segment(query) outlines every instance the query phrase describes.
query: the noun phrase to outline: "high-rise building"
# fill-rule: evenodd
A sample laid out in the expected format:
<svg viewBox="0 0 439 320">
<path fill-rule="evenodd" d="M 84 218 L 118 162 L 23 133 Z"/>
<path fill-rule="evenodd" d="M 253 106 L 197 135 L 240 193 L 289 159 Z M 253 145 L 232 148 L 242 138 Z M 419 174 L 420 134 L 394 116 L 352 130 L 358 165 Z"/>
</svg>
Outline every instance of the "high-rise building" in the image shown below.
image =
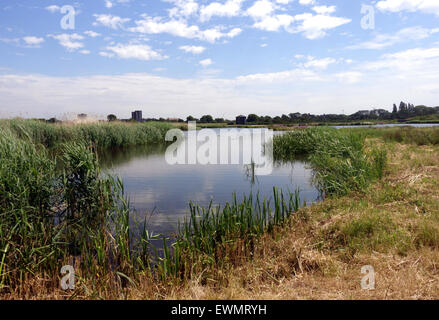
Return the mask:
<svg viewBox="0 0 439 320">
<path fill-rule="evenodd" d="M 142 111 L 135 111 L 133 112 L 132 113 L 132 120 L 134 120 L 138 122 L 141 122 L 143 118 L 142 115 Z"/>
</svg>

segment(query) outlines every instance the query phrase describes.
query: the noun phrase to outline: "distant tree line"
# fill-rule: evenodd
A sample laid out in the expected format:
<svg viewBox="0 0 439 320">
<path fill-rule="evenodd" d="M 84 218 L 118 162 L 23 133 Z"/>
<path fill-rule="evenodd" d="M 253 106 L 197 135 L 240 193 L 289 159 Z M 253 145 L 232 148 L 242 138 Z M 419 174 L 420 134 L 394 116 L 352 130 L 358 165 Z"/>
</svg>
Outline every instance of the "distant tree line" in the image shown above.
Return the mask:
<svg viewBox="0 0 439 320">
<path fill-rule="evenodd" d="M 329 114 L 315 115 L 308 113 L 291 113 L 273 117 L 269 116 L 260 116 L 256 114 L 249 114 L 246 118 L 246 123 L 251 124 L 259 124 L 263 125 L 272 124 L 295 124 L 318 123 L 339 123 L 357 121 L 367 121 L 380 120 L 384 121 L 395 120 L 402 122 L 415 117 L 425 117 L 435 115 L 439 118 L 439 107 L 428 107 L 423 105 L 415 106 L 410 103 L 400 102 L 399 106 L 393 104 L 392 113 L 384 109 L 362 110 L 350 115 L 340 114 Z M 178 118 L 151 118 L 143 119 L 143 121 L 174 122 L 180 122 L 195 121 L 199 123 L 226 123 L 230 125 L 235 124 L 235 119 L 229 120 L 222 118 L 214 118 L 210 115 L 204 115 L 200 118 L 196 118 L 192 116 L 188 116 L 186 120 Z M 117 121 L 116 115 L 111 114 L 107 116 L 107 121 Z M 40 119 L 51 123 L 60 122 L 55 117 L 48 120 Z M 121 121 L 134 121 L 129 119 Z"/>
</svg>

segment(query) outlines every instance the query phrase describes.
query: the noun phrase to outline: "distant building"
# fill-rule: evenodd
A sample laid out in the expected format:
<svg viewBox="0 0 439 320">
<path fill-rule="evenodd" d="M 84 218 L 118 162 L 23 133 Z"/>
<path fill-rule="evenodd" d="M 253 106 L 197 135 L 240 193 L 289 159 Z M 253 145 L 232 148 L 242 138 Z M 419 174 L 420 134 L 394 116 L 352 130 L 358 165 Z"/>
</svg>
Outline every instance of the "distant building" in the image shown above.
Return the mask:
<svg viewBox="0 0 439 320">
<path fill-rule="evenodd" d="M 246 123 L 246 116 L 240 115 L 241 116 L 237 116 L 236 119 L 236 124 L 239 125 L 245 125 Z"/>
<path fill-rule="evenodd" d="M 135 121 L 140 122 L 143 120 L 142 111 L 136 111 L 132 112 L 132 117 L 131 119 Z"/>
<path fill-rule="evenodd" d="M 87 114 L 82 113 L 77 115 L 78 120 L 86 120 L 87 118 Z"/>
</svg>

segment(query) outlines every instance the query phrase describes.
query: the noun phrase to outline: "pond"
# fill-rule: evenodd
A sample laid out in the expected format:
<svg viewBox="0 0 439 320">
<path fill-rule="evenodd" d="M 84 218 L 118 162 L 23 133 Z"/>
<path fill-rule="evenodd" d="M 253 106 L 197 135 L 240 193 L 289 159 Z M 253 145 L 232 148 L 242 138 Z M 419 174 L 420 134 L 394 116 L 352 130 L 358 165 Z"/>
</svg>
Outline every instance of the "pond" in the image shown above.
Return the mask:
<svg viewBox="0 0 439 320">
<path fill-rule="evenodd" d="M 146 218 L 148 230 L 157 234 L 170 235 L 178 230 L 178 221 L 182 221 L 187 214 L 190 201 L 203 206 L 208 206 L 211 201 L 215 205 L 223 205 L 227 202 L 231 202 L 235 192 L 238 200 L 251 193 L 255 196 L 258 192 L 260 198 L 272 199 L 274 185 L 285 192 L 299 190 L 302 203 L 309 204 L 320 200 L 320 193 L 312 184 L 312 170 L 308 168 L 306 162 L 301 160 L 274 163 L 272 173 L 268 175 L 256 176 L 252 175 L 248 165 L 239 164 L 219 165 L 203 165 L 199 164 L 187 165 L 182 164 L 170 165 L 165 159 L 166 146 L 149 146 L 110 150 L 99 156 L 102 166 L 106 172 L 120 176 L 124 184 L 125 194 L 129 199 L 133 214 L 139 222 Z"/>
</svg>

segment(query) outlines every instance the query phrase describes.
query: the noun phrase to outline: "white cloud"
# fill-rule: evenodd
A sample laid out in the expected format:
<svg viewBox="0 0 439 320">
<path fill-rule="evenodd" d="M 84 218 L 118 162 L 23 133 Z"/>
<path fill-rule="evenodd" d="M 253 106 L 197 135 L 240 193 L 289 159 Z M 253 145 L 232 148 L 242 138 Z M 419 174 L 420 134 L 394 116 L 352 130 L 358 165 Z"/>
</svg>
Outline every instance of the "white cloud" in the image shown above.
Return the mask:
<svg viewBox="0 0 439 320">
<path fill-rule="evenodd" d="M 331 64 L 333 64 L 337 62 L 337 60 L 333 58 L 327 57 L 329 58 L 315 59 L 311 57 L 310 57 L 306 63 L 304 63 L 304 67 L 308 68 L 325 69 Z"/>
<path fill-rule="evenodd" d="M 358 72 L 341 72 L 343 73 L 339 73 L 335 74 L 335 77 L 342 82 L 350 84 L 352 84 L 356 83 L 360 81 L 363 75 L 362 73 Z"/>
<path fill-rule="evenodd" d="M 129 31 L 150 34 L 168 33 L 174 36 L 192 39 L 197 39 L 213 43 L 222 38 L 232 38 L 237 36 L 243 31 L 239 28 L 234 28 L 228 32 L 224 32 L 218 27 L 204 30 L 200 30 L 199 26 L 193 25 L 189 26 L 184 20 L 175 20 L 163 21 L 163 19 L 159 17 L 152 18 L 146 15 L 142 15 L 143 19 L 135 22 L 137 26 L 129 29 Z"/>
<path fill-rule="evenodd" d="M 320 6 L 315 6 L 311 9 L 314 11 L 319 14 L 323 14 L 322 15 L 334 13 L 336 11 L 336 7 L 334 6 L 329 6 L 324 5 Z"/>
<path fill-rule="evenodd" d="M 302 5 L 311 5 L 315 4 L 315 0 L 299 0 L 299 3 Z"/>
<path fill-rule="evenodd" d="M 385 48 L 394 45 L 394 44 L 409 41 L 420 40 L 425 39 L 431 36 L 431 35 L 439 32 L 439 28 L 437 29 L 427 29 L 419 26 L 415 26 L 402 29 L 394 34 L 381 34 L 377 35 L 374 39 L 370 41 L 366 41 L 356 45 L 348 46 L 349 49 L 368 49 L 377 50 Z"/>
<path fill-rule="evenodd" d="M 276 0 L 276 3 L 283 4 L 288 4 L 294 1 L 295 0 Z"/>
<path fill-rule="evenodd" d="M 296 15 L 295 18 L 297 21 L 301 21 L 301 24 L 295 28 L 295 32 L 303 32 L 306 38 L 311 39 L 311 40 L 321 38 L 326 35 L 326 31 L 343 25 L 351 22 L 351 19 L 345 18 L 319 14 L 315 15 L 308 13 L 303 13 L 305 14 Z"/>
<path fill-rule="evenodd" d="M 34 47 L 39 47 L 39 45 L 45 41 L 44 38 L 37 37 L 33 36 L 25 36 L 27 37 L 23 37 L 23 41 L 25 42 L 27 46 Z"/>
<path fill-rule="evenodd" d="M 101 36 L 101 34 L 90 30 L 89 31 L 85 31 L 84 34 L 88 35 L 88 36 L 93 38 Z"/>
<path fill-rule="evenodd" d="M 270 16 L 275 10 L 275 5 L 271 1 L 265 0 L 257 0 L 251 7 L 247 9 L 246 13 L 251 17 L 254 19 L 263 19 L 266 17 Z"/>
<path fill-rule="evenodd" d="M 105 7 L 108 8 L 112 8 L 113 7 L 113 3 L 111 1 L 107 0 L 105 0 Z"/>
<path fill-rule="evenodd" d="M 276 11 L 280 8 L 274 2 L 267 0 L 257 0 L 252 6 L 247 9 L 246 14 L 254 19 L 253 27 L 267 31 L 278 31 L 282 28 L 286 31 L 292 33 L 301 33 L 307 38 L 312 40 L 324 37 L 326 35 L 326 31 L 348 23 L 352 20 L 346 18 L 331 16 L 330 14 L 336 11 L 336 6 L 315 6 L 312 8 L 317 14 L 308 13 L 298 14 L 294 16 L 283 13 L 280 14 Z M 311 4 L 314 2 L 305 2 L 301 4 Z"/>
<path fill-rule="evenodd" d="M 439 15 L 439 1 L 435 0 L 382 0 L 377 3 L 376 6 L 379 9 L 383 11 L 396 12 L 406 11 L 413 12 L 417 11 Z"/>
<path fill-rule="evenodd" d="M 236 16 L 240 13 L 243 0 L 227 0 L 225 3 L 213 2 L 206 6 L 202 6 L 200 10 L 200 21 L 209 21 L 213 16 L 226 17 L 232 17 Z"/>
<path fill-rule="evenodd" d="M 114 16 L 109 14 L 95 14 L 93 16 L 96 18 L 96 22 L 93 23 L 94 26 L 101 25 L 114 29 L 119 29 L 123 28 L 124 23 L 128 22 L 132 19 L 128 18 L 122 18 L 118 16 Z"/>
<path fill-rule="evenodd" d="M 79 41 L 84 40 L 84 37 L 78 34 L 74 33 L 75 34 L 66 34 L 52 35 L 48 35 L 48 37 L 50 37 L 56 40 L 58 40 L 59 44 L 64 47 L 69 51 L 73 51 L 84 47 L 83 43 Z"/>
<path fill-rule="evenodd" d="M 261 20 L 257 22 L 253 25 L 255 28 L 267 31 L 277 31 L 281 28 L 289 29 L 287 28 L 293 23 L 294 19 L 295 18 L 289 15 L 279 14 L 280 15 L 269 16 L 265 17 Z"/>
<path fill-rule="evenodd" d="M 382 55 L 379 60 L 363 64 L 363 68 L 367 70 L 393 69 L 401 71 L 410 71 L 415 70 L 422 71 L 424 68 L 426 72 L 436 71 L 439 67 L 439 47 L 427 48 L 429 49 L 419 48 L 411 49 Z M 419 78 L 413 77 L 414 80 Z"/>
<path fill-rule="evenodd" d="M 206 67 L 213 64 L 213 61 L 210 59 L 206 59 L 202 60 L 199 62 L 201 66 L 202 65 L 204 67 Z"/>
<path fill-rule="evenodd" d="M 184 46 L 180 46 L 179 49 L 185 51 L 185 52 L 195 54 L 199 54 L 203 53 L 206 49 L 205 47 L 201 46 L 190 46 L 186 45 Z"/>
<path fill-rule="evenodd" d="M 123 59 L 135 59 L 147 61 L 150 60 L 162 60 L 168 58 L 167 56 L 164 56 L 158 52 L 151 49 L 151 47 L 147 45 L 129 44 L 119 44 L 112 46 L 107 46 L 106 49 L 110 52 L 100 52 L 100 55 L 108 57 L 112 57 L 115 55 Z"/>
<path fill-rule="evenodd" d="M 193 0 L 165 0 L 163 1 L 171 2 L 176 6 L 169 10 L 169 16 L 172 18 L 186 18 L 191 16 L 197 13 L 199 8 L 199 6 L 197 2 Z"/>
<path fill-rule="evenodd" d="M 87 55 L 91 53 L 89 50 L 82 50 L 78 52 L 85 55 Z"/>
<path fill-rule="evenodd" d="M 59 12 L 61 9 L 62 8 L 56 5 L 51 5 L 46 7 L 45 8 L 45 9 L 52 13 Z"/>
<path fill-rule="evenodd" d="M 269 83 L 283 81 L 318 81 L 323 80 L 313 71 L 299 68 L 297 69 L 289 70 L 285 71 L 268 73 L 259 73 L 236 77 L 238 82 L 265 82 Z"/>
</svg>

